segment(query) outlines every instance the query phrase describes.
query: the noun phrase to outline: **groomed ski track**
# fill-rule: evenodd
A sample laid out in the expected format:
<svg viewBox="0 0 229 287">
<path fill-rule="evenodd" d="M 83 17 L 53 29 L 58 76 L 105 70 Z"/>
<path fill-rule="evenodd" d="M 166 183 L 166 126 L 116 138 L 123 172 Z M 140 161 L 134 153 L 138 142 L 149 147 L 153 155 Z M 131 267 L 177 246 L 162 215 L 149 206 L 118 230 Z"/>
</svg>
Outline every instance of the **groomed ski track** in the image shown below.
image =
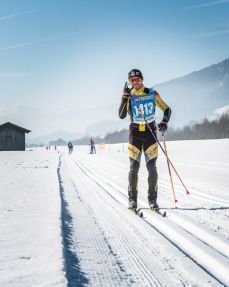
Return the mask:
<svg viewBox="0 0 229 287">
<path fill-rule="evenodd" d="M 71 254 L 76 259 L 69 262 L 66 257 L 66 273 L 71 268 L 70 273 L 74 272 L 71 266 L 67 266 L 73 262 L 78 262 L 76 273 L 83 275 L 74 281 L 74 274 L 68 277 L 69 286 L 73 286 L 76 281 L 79 286 L 218 286 L 229 285 L 228 273 L 229 259 L 229 249 L 226 240 L 205 229 L 189 217 L 177 214 L 172 210 L 167 211 L 168 216 L 164 218 L 148 210 L 146 200 L 140 198 L 138 204 L 145 216 L 141 219 L 127 210 L 127 195 L 126 188 L 120 183 L 118 178 L 104 175 L 86 162 L 84 157 L 60 155 L 60 157 L 60 167 L 61 195 L 66 205 L 66 210 L 71 216 L 71 222 L 63 222 L 70 228 L 70 232 L 62 236 L 68 236 L 68 245 L 64 248 L 71 248 Z M 215 197 L 194 193 L 198 200 L 212 201 Z M 218 200 L 222 206 L 229 206 L 226 200 Z M 161 182 L 165 189 L 169 182 Z M 120 166 L 120 177 L 122 174 L 122 167 Z"/>
</svg>

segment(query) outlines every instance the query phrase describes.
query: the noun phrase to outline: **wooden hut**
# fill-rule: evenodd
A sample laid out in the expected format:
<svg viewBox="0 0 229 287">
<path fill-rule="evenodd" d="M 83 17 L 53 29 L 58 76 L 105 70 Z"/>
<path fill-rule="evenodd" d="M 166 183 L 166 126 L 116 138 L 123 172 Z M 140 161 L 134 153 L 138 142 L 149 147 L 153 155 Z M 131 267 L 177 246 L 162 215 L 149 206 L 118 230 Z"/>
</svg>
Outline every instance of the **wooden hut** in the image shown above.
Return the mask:
<svg viewBox="0 0 229 287">
<path fill-rule="evenodd" d="M 25 133 L 27 133 L 31 132 L 31 131 L 16 125 L 9 122 L 8 122 L 1 125 L 0 126 L 0 151 L 24 151 L 25 149 Z"/>
</svg>

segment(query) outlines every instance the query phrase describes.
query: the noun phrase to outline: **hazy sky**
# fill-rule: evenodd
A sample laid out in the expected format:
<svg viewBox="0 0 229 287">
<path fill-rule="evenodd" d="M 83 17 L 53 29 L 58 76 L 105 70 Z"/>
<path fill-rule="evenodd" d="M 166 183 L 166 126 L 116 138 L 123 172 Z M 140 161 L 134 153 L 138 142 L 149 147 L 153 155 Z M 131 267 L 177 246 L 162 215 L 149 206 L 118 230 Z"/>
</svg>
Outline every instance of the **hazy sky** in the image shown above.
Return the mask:
<svg viewBox="0 0 229 287">
<path fill-rule="evenodd" d="M 18 106 L 23 106 L 29 109 L 33 109 L 47 115 L 65 114 L 69 111 L 77 113 L 79 109 L 90 108 L 97 108 L 100 115 L 107 106 L 113 105 L 117 110 L 121 92 L 128 72 L 131 68 L 138 68 L 142 70 L 145 80 L 145 85 L 149 86 L 181 76 L 223 60 L 229 56 L 229 0 L 111 0 L 0 0 L 0 121 L 7 121 L 8 114 L 16 113 Z M 86 111 L 80 123 L 82 129 L 84 126 L 84 118 L 91 118 Z M 27 128 L 31 128 L 29 120 L 22 123 Z M 74 125 L 70 125 L 66 130 L 77 130 Z M 94 115 L 94 122 L 98 121 Z"/>
</svg>

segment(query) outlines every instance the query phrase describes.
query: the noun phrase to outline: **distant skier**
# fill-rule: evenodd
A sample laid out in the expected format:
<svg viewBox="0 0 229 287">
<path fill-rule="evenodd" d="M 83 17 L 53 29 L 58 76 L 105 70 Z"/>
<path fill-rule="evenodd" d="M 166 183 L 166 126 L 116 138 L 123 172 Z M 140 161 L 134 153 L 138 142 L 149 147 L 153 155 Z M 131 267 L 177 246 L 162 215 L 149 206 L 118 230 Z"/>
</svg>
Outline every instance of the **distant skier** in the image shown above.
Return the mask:
<svg viewBox="0 0 229 287">
<path fill-rule="evenodd" d="M 167 125 L 171 114 L 171 110 L 154 89 L 144 87 L 143 82 L 143 77 L 141 71 L 134 69 L 128 73 L 128 78 L 131 88 L 126 84 L 123 92 L 121 104 L 119 110 L 119 118 L 124 119 L 128 112 L 130 116 L 131 123 L 129 129 L 129 134 L 128 155 L 130 159 L 129 184 L 128 188 L 129 204 L 129 209 L 133 210 L 137 210 L 137 191 L 138 173 L 140 165 L 142 150 L 144 151 L 145 158 L 148 171 L 148 201 L 151 209 L 159 209 L 157 202 L 157 196 L 158 188 L 157 181 L 158 177 L 156 165 L 156 162 L 158 154 L 158 145 L 146 124 L 141 114 L 143 114 L 155 135 L 156 137 L 155 112 L 156 106 L 160 108 L 164 113 L 162 121 L 158 125 L 159 130 L 163 133 L 167 130 Z M 142 112 L 139 111 L 139 107 Z"/>
<path fill-rule="evenodd" d="M 71 154 L 73 151 L 73 145 L 70 140 L 68 143 L 69 154 Z"/>
<path fill-rule="evenodd" d="M 92 154 L 96 153 L 95 144 L 94 140 L 91 138 L 89 143 L 90 147 L 90 154 Z"/>
</svg>

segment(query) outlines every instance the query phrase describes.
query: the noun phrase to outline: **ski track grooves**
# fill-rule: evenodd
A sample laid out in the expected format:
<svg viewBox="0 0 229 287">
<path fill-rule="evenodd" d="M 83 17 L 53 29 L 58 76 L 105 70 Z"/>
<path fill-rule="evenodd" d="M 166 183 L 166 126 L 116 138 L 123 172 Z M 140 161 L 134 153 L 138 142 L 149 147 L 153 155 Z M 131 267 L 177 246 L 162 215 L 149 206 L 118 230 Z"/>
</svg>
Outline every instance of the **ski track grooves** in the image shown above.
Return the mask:
<svg viewBox="0 0 229 287">
<path fill-rule="evenodd" d="M 59 187 L 61 202 L 61 214 L 62 228 L 63 248 L 63 252 L 65 263 L 65 268 L 66 276 L 68 283 L 68 287 L 81 286 L 85 286 L 88 282 L 87 278 L 84 275 L 81 271 L 79 265 L 79 260 L 76 255 L 71 249 L 71 245 L 72 243 L 70 239 L 70 235 L 72 230 L 72 218 L 67 207 L 67 202 L 65 201 L 63 184 L 62 179 L 60 172 L 61 162 L 60 155 L 59 159 L 59 163 L 57 171 L 59 183 Z"/>
<path fill-rule="evenodd" d="M 182 274 L 178 272 L 174 272 L 172 266 L 163 258 L 161 259 L 156 248 L 151 240 L 144 238 L 144 240 L 148 240 L 147 244 L 144 244 L 140 233 L 135 225 L 137 219 L 135 216 L 131 217 L 131 228 L 130 225 L 130 217 L 125 218 L 127 209 L 120 205 L 119 201 L 110 200 L 110 196 L 104 188 L 99 188 L 97 192 L 90 192 L 93 186 L 98 186 L 98 184 L 90 180 L 89 183 L 87 177 L 82 177 L 81 186 L 83 182 L 84 190 L 80 196 L 81 200 L 80 204 L 84 204 L 84 209 L 88 214 L 84 216 L 94 221 L 97 229 L 93 228 L 102 238 L 93 243 L 93 250 L 102 250 L 102 254 L 106 253 L 104 256 L 107 268 L 111 265 L 110 270 L 107 270 L 106 274 L 114 274 L 114 268 L 120 270 L 113 275 L 108 284 L 100 281 L 97 285 L 94 279 L 93 286 L 165 286 L 169 286 L 171 281 L 169 274 L 179 283 L 179 286 L 186 286 Z M 72 172 L 72 177 L 76 174 L 73 169 L 78 173 L 83 171 L 87 175 L 75 162 L 69 160 L 68 164 Z M 83 233 L 87 232 L 85 226 L 92 226 L 84 224 L 84 229 L 77 227 L 77 233 L 75 233 L 79 241 L 82 240 Z M 78 209 L 82 210 L 79 206 L 79 201 L 73 203 Z M 99 268 L 98 263 L 94 262 L 94 268 Z M 89 277 L 89 284 L 91 269 L 86 273 Z M 87 242 L 91 242 L 94 238 L 90 238 Z M 76 183 L 79 183 L 79 179 L 76 177 Z M 142 225 L 141 218 L 138 222 Z M 81 217 L 77 220 L 81 222 Z M 152 253 L 155 249 L 156 254 Z M 132 235 L 130 240 L 130 231 Z M 157 262 L 154 261 L 156 256 Z M 86 253 L 90 252 L 90 248 Z M 100 277 L 104 276 L 100 273 Z M 106 212 L 103 211 L 106 207 Z M 112 260 L 111 264 L 108 263 Z M 119 224 L 121 220 L 122 224 Z M 113 257 L 113 261 L 110 257 Z M 80 216 L 79 212 L 77 215 Z"/>
<path fill-rule="evenodd" d="M 79 195 L 75 187 L 74 197 L 70 198 L 71 203 L 74 207 L 70 211 L 73 215 L 71 230 L 71 234 L 63 234 L 64 240 L 70 235 L 68 239 L 70 243 L 65 249 L 71 249 L 77 246 L 77 251 L 74 250 L 76 254 L 78 253 L 81 269 L 86 275 L 85 279 L 89 282 L 89 286 L 137 286 L 161 286 L 168 286 L 168 281 L 164 280 L 158 269 L 159 279 L 148 269 L 140 250 L 135 248 L 128 240 L 122 229 L 119 229 L 118 222 L 114 223 L 110 220 L 111 216 L 107 216 L 103 211 L 99 205 L 91 205 L 94 201 L 98 203 L 97 193 L 90 195 L 91 202 L 88 202 L 88 197 L 84 202 L 83 193 Z M 66 262 L 66 271 L 69 282 L 69 286 L 87 286 L 82 284 L 74 285 L 68 271 L 71 267 L 72 262 L 65 256 Z M 110 233 L 115 235 L 115 241 L 110 244 L 108 238 Z M 128 255 L 128 262 L 122 262 L 122 257 L 119 253 Z M 150 267 L 154 262 L 153 258 L 150 258 Z M 104 223 L 102 225 L 98 223 L 98 219 Z M 61 190 L 65 193 L 69 190 Z M 133 271 L 129 274 L 127 270 Z M 79 267 L 75 272 L 80 271 Z M 75 197 L 78 201 L 73 201 Z M 84 253 L 82 258 L 80 253 Z M 101 226 L 105 226 L 104 230 Z M 111 207 L 111 212 L 114 213 Z M 76 233 L 76 238 L 73 237 Z M 66 181 L 63 182 L 65 186 Z M 93 228 L 86 228 L 88 226 Z"/>
<path fill-rule="evenodd" d="M 188 188 L 189 191 L 193 198 L 197 199 L 195 200 L 200 200 L 204 202 L 214 203 L 215 204 L 222 205 L 225 207 L 229 207 L 229 201 L 225 199 L 208 194 L 205 194 L 197 190 Z M 159 182 L 158 182 L 160 186 L 166 188 L 166 189 L 170 189 L 170 184 L 169 180 L 167 180 L 159 179 Z M 174 187 L 176 191 L 177 192 L 181 195 L 183 195 L 185 192 L 184 188 L 181 186 L 177 184 L 174 184 Z M 139 175 L 139 178 L 143 178 L 145 180 L 147 179 L 147 175 L 143 174 L 144 175 Z M 124 168 L 122 165 L 118 165 L 118 167 L 124 170 Z M 117 163 L 115 161 L 115 165 L 117 166 Z"/>
<path fill-rule="evenodd" d="M 187 218 L 185 221 L 180 216 L 178 219 L 178 217 L 171 209 L 170 214 L 170 220 L 176 221 L 174 222 L 179 225 L 188 231 L 191 229 L 188 226 L 195 229 L 197 235 L 198 233 L 201 235 L 198 235 L 200 239 L 211 245 L 221 253 L 226 256 L 229 257 L 229 248 L 228 243 L 224 240 L 219 239 L 214 236 L 212 236 L 209 232 L 208 234 L 208 238 L 204 239 L 208 232 L 204 232 L 204 227 L 202 226 L 197 226 L 197 224 L 192 224 Z M 220 199 L 210 195 L 206 195 L 201 193 L 202 192 L 198 192 L 199 196 L 192 194 L 196 192 L 191 191 L 191 197 L 199 202 L 200 200 L 204 202 L 212 203 L 220 205 L 219 209 L 229 208 L 229 202 L 228 200 Z M 168 190 L 171 188 L 170 183 L 167 181 L 163 180 L 159 180 L 159 187 L 164 187 L 163 191 Z M 182 187 L 175 185 L 174 185 L 176 189 L 179 193 L 180 194 L 184 193 L 184 191 Z M 118 166 L 121 170 L 121 176 L 125 175 L 124 174 L 124 168 L 123 166 L 119 164 Z M 138 176 L 146 181 L 147 181 L 147 177 L 144 173 Z M 164 193 L 163 196 L 165 198 L 169 198 L 168 193 Z M 125 191 L 119 187 L 116 188 L 121 191 L 122 191 L 123 194 Z M 105 175 L 104 171 L 102 177 L 106 178 L 106 173 Z M 112 182 L 115 181 L 115 177 L 112 181 Z M 203 207 L 202 209 L 208 209 Z M 186 216 L 184 214 L 183 218 Z M 215 209 L 213 208 L 208 208 L 211 209 Z M 126 178 L 126 173 L 125 176 Z"/>
<path fill-rule="evenodd" d="M 175 214 L 174 212 L 170 211 L 169 214 L 169 219 L 179 226 L 184 229 L 188 232 L 201 240 L 211 246 L 223 255 L 227 257 L 229 257 L 229 248 L 228 244 L 224 241 L 218 238 L 214 235 L 207 231 L 203 230 L 203 228 L 193 223 L 189 220 L 184 218 L 186 217 L 184 216 L 182 217 Z M 119 191 L 119 193 L 125 197 L 126 199 L 125 191 L 120 187 L 106 179 L 86 167 L 81 163 L 82 168 L 83 166 L 85 170 L 86 168 L 90 173 L 95 175 L 98 179 L 99 178 L 104 182 Z M 146 205 L 143 201 L 139 200 L 139 201 L 143 206 Z M 116 200 L 118 200 L 111 194 L 109 195 Z M 96 183 L 99 184 L 99 182 Z M 100 186 L 102 186 L 101 183 Z"/>
<path fill-rule="evenodd" d="M 63 223 L 69 227 L 69 233 L 63 232 L 63 238 L 65 253 L 70 253 L 72 256 L 65 256 L 66 268 L 66 274 L 68 281 L 68 287 L 83 286 L 119 286 L 112 281 L 113 276 L 114 277 L 127 279 L 121 274 L 124 270 L 120 266 L 122 265 L 116 264 L 115 254 L 107 243 L 107 241 L 102 231 L 95 228 L 87 228 L 87 226 L 98 226 L 96 219 L 93 213 L 93 210 L 88 203 L 84 203 L 76 188 L 74 188 L 75 192 L 73 195 L 77 202 L 77 206 L 76 208 L 75 201 L 70 200 L 74 207 L 68 206 L 67 210 L 63 209 L 69 214 L 73 214 L 70 221 Z M 69 178 L 65 178 L 66 176 L 63 170 L 64 180 L 63 185 L 68 184 L 66 191 L 62 188 L 62 196 L 68 198 L 69 194 L 67 194 L 69 187 L 69 181 L 71 187 L 75 185 Z M 84 280 L 76 280 L 73 276 L 77 277 L 79 273 L 84 274 L 81 270 L 85 271 Z M 81 260 L 82 252 L 84 253 L 85 262 Z M 77 219 L 75 217 L 75 212 L 77 208 Z M 86 267 L 81 265 L 86 262 Z M 95 263 L 98 268 L 93 268 Z M 76 239 L 74 236 L 74 231 L 76 234 Z M 64 221 L 65 216 L 61 218 Z M 93 249 L 92 246 L 98 247 Z M 124 286 L 132 286 L 127 284 Z M 65 164 L 63 161 L 61 165 Z M 94 256 L 97 259 L 93 259 Z M 60 182 L 62 183 L 61 177 Z"/>
<path fill-rule="evenodd" d="M 196 230 L 194 231 L 190 230 L 185 224 L 189 221 L 184 220 L 179 222 L 179 217 L 173 216 L 173 220 L 169 220 L 169 218 L 164 219 L 156 217 L 152 217 L 151 211 L 144 210 L 144 215 L 147 214 L 147 218 L 142 219 L 147 221 L 162 234 L 182 251 L 191 259 L 204 269 L 210 275 L 221 283 L 228 285 L 229 281 L 227 276 L 229 260 L 226 256 L 228 256 L 228 249 L 225 253 L 223 248 L 218 252 L 216 248 L 217 244 L 212 243 L 215 239 L 217 241 L 221 240 L 212 235 L 212 239 L 213 241 L 205 242 L 204 238 L 200 239 L 198 235 Z M 118 186 L 114 183 L 103 177 L 98 175 L 97 173 L 86 167 L 81 162 L 73 160 L 81 169 L 89 177 L 98 184 L 103 187 L 103 189 L 110 193 L 112 197 L 116 197 L 116 201 L 117 200 L 123 205 L 126 200 L 126 196 L 123 194 L 123 190 Z M 111 191 L 109 187 L 112 187 L 116 192 L 119 191 L 119 195 L 115 196 Z M 142 206 L 145 204 L 141 202 Z"/>
<path fill-rule="evenodd" d="M 127 253 L 129 260 L 128 264 L 125 263 L 127 269 L 133 269 L 133 265 L 136 270 L 134 272 L 139 278 L 130 279 L 132 278 L 130 277 L 128 286 L 139 286 L 143 281 L 145 286 L 165 286 L 167 282 L 163 285 L 159 282 L 164 280 L 161 275 L 160 281 L 156 279 L 154 275 L 149 270 L 146 266 L 141 255 L 140 250 L 135 250 L 132 244 L 131 245 L 122 230 L 118 228 L 118 224 L 111 223 L 110 217 L 105 214 L 103 210 L 98 207 L 96 213 L 101 216 L 98 218 L 103 218 L 104 223 L 106 227 L 106 231 L 107 230 L 111 231 L 108 233 L 114 234 L 118 245 L 116 246 L 113 245 L 113 248 L 120 253 Z M 120 263 L 122 259 L 120 258 L 118 259 L 119 265 L 124 265 Z M 113 250 L 112 248 L 112 254 L 117 254 Z M 105 205 L 109 205 L 109 201 L 107 201 Z M 119 216 L 123 219 L 123 214 Z M 96 197 L 92 193 L 92 197 Z M 125 277 L 129 277 L 128 273 Z M 114 208 L 111 206 L 111 210 Z M 151 266 L 153 263 L 151 260 Z M 159 269 L 158 271 L 159 275 L 160 273 Z M 104 232 L 101 230 L 102 234 Z"/>
</svg>

